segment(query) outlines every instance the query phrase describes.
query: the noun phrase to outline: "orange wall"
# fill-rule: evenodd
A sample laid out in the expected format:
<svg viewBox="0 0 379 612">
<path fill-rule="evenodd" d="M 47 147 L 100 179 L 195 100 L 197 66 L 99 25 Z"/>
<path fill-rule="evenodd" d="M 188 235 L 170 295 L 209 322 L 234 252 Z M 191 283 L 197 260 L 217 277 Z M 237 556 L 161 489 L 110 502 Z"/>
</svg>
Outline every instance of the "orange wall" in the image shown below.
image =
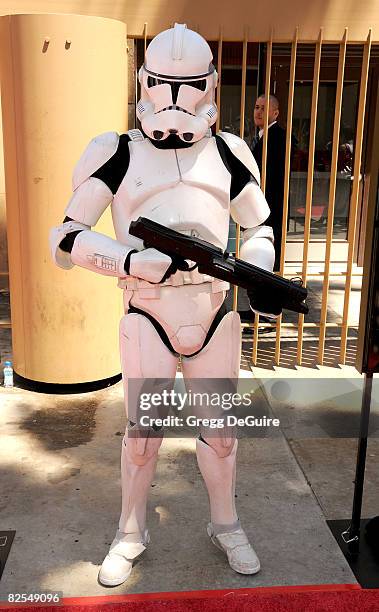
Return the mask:
<svg viewBox="0 0 379 612">
<path fill-rule="evenodd" d="M 369 27 L 373 27 L 373 41 L 379 41 L 379 4 L 378 0 L 315 0 L 267 0 L 263 3 L 246 0 L 224 1 L 219 2 L 198 0 L 14 0 L 0 0 L 0 14 L 37 12 L 56 13 L 73 13 L 102 16 L 126 21 L 129 36 L 143 36 L 144 21 L 148 23 L 148 34 L 153 35 L 170 26 L 174 21 L 185 22 L 210 40 L 218 38 L 220 26 L 223 26 L 225 40 L 237 40 L 242 39 L 245 25 L 249 27 L 249 36 L 251 40 L 267 40 L 273 27 L 275 37 L 285 40 L 292 39 L 295 27 L 299 25 L 299 38 L 305 40 L 316 40 L 320 26 L 324 26 L 324 38 L 330 40 L 341 39 L 345 27 L 349 27 L 349 40 L 365 40 Z"/>
</svg>

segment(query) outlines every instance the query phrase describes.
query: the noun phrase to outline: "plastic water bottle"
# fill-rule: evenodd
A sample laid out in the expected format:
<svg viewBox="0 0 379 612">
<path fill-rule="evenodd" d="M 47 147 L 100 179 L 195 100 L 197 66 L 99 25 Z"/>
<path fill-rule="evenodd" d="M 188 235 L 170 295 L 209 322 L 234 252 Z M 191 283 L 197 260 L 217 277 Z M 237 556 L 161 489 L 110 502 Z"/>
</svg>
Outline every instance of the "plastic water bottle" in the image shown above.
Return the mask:
<svg viewBox="0 0 379 612">
<path fill-rule="evenodd" d="M 12 362 L 10 361 L 5 361 L 5 367 L 3 368 L 4 378 L 4 387 L 13 387 L 13 373 Z"/>
</svg>

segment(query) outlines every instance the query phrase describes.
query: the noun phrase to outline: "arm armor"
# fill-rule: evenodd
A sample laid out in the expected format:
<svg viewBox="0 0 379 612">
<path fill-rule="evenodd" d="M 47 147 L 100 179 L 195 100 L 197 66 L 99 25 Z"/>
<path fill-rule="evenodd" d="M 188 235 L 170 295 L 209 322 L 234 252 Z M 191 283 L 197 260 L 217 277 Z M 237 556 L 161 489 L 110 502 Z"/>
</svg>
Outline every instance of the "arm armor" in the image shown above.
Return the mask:
<svg viewBox="0 0 379 612">
<path fill-rule="evenodd" d="M 125 261 L 130 253 L 135 251 L 131 248 L 107 236 L 91 231 L 91 226 L 95 225 L 100 217 L 111 201 L 120 184 L 128 166 L 129 157 L 125 155 L 125 149 L 130 138 L 126 135 L 119 137 L 117 133 L 109 132 L 94 138 L 87 147 L 74 170 L 73 177 L 73 184 L 74 192 L 65 211 L 66 215 L 65 222 L 59 226 L 52 229 L 50 233 L 50 242 L 53 258 L 57 265 L 66 269 L 72 268 L 75 264 L 102 274 L 119 277 L 127 273 L 124 267 Z"/>
<path fill-rule="evenodd" d="M 230 199 L 231 203 L 231 215 L 234 221 L 243 227 L 252 228 L 264 222 L 270 214 L 270 210 L 263 193 L 260 188 L 260 176 L 258 167 L 254 158 L 249 148 L 244 140 L 232 134 L 224 132 L 221 132 L 215 136 L 220 155 L 226 167 L 229 171 L 231 175 Z"/>
<path fill-rule="evenodd" d="M 243 243 L 240 250 L 240 255 L 241 259 L 272 273 L 274 265 L 275 257 L 273 229 L 271 227 L 262 225 L 257 227 L 246 229 L 243 233 Z M 281 313 L 281 308 L 278 309 L 273 291 L 268 288 L 263 292 L 252 292 L 248 294 L 251 309 L 257 314 L 263 315 L 269 318 L 275 318 Z"/>
<path fill-rule="evenodd" d="M 271 227 L 267 226 L 258 226 L 258 227 L 247 229 L 243 232 L 243 243 L 240 249 L 240 258 L 247 262 L 257 266 L 270 272 L 272 272 L 275 259 L 275 252 L 273 244 L 274 240 L 273 231 Z"/>
<path fill-rule="evenodd" d="M 264 195 L 259 186 L 255 181 L 251 181 L 246 184 L 239 194 L 231 201 L 231 215 L 234 221 L 245 228 L 255 228 L 264 222 L 268 217 L 270 213 L 270 210 Z"/>
<path fill-rule="evenodd" d="M 248 262 L 271 272 L 273 268 L 275 257 L 273 231 L 271 227 L 261 225 L 269 216 L 270 210 L 264 195 L 260 188 L 260 176 L 257 164 L 250 150 L 245 141 L 235 135 L 224 132 L 220 132 L 216 137 L 221 157 L 231 174 L 231 216 L 235 222 L 246 228 L 243 233 L 243 244 L 240 251 L 240 258 Z"/>
</svg>

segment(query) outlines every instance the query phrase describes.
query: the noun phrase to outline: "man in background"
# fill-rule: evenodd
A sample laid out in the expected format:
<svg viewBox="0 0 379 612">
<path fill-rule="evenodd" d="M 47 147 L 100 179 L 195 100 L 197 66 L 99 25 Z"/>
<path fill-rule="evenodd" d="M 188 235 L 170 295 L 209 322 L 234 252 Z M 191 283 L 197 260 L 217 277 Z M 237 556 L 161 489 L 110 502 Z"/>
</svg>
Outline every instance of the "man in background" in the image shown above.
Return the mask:
<svg viewBox="0 0 379 612">
<path fill-rule="evenodd" d="M 269 95 L 268 129 L 265 197 L 270 207 L 271 213 L 265 223 L 273 228 L 274 236 L 275 256 L 274 271 L 278 271 L 280 266 L 281 241 L 283 210 L 284 182 L 286 142 L 286 131 L 278 124 L 277 119 L 279 115 L 279 104 L 278 99 L 273 95 Z M 257 137 L 253 140 L 252 147 L 252 151 L 258 165 L 260 171 L 262 174 L 263 141 L 264 121 L 266 97 L 261 94 L 257 99 L 254 108 L 254 121 L 255 125 L 259 131 Z"/>
</svg>

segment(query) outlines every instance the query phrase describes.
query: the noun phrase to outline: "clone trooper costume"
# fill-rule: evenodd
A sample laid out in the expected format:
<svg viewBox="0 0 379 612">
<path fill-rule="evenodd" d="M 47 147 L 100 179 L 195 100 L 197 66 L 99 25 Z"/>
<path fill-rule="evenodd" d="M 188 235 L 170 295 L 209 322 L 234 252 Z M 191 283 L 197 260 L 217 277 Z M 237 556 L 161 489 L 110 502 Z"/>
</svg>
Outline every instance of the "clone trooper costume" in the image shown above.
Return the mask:
<svg viewBox="0 0 379 612">
<path fill-rule="evenodd" d="M 52 254 L 57 264 L 66 269 L 78 265 L 98 273 L 117 277 L 124 292 L 125 315 L 120 322 L 120 347 L 126 404 L 129 379 L 174 379 L 180 355 L 184 379 L 205 378 L 237 379 L 239 374 L 241 333 L 238 312 L 224 312 L 223 305 L 228 287 L 226 283 L 192 270 L 178 270 L 170 257 L 150 248 L 144 249 L 142 242 L 128 233 L 129 223 L 141 215 L 188 235 L 197 236 L 226 250 L 230 216 L 244 228 L 240 258 L 272 272 L 274 253 L 272 229 L 262 225 L 270 211 L 259 185 L 259 171 L 250 150 L 243 140 L 227 132 L 212 136 L 210 129 L 217 117 L 214 95 L 217 79 L 209 46 L 201 36 L 179 23 L 156 36 L 147 49 L 145 62 L 140 71 L 141 99 L 138 104 L 138 114 L 143 130 L 131 130 L 127 134 L 105 133 L 92 140 L 76 166 L 73 178 L 73 195 L 67 207 L 64 223 L 50 232 Z M 147 496 L 155 471 L 162 432 L 130 436 L 135 423 L 129 423 L 122 445 L 122 509 L 118 531 L 100 570 L 99 581 L 108 587 L 120 584 L 129 577 L 134 559 L 144 551 L 150 539 L 145 525 Z M 226 553 L 230 566 L 237 572 L 252 574 L 260 570 L 259 561 L 239 523 L 235 505 L 235 480 L 237 441 L 234 431 L 215 436 L 204 429 L 197 442 L 197 460 L 208 491 L 211 519 L 207 531 L 214 544 Z M 111 205 L 116 239 L 94 232 L 92 228 L 108 205 Z M 261 295 L 251 302 L 257 311 L 272 312 Z"/>
</svg>

